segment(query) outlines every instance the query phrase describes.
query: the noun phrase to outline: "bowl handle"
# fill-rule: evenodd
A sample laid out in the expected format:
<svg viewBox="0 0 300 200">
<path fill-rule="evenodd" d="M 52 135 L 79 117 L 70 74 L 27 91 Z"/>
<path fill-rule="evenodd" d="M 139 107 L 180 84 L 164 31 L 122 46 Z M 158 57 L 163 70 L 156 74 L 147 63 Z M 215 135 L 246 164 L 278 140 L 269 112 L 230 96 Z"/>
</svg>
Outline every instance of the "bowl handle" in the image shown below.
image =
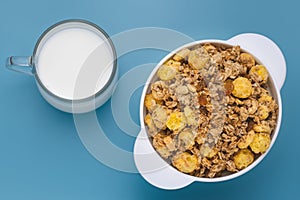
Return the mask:
<svg viewBox="0 0 300 200">
<path fill-rule="evenodd" d="M 134 160 L 137 168 L 140 173 L 145 180 L 151 184 L 159 188 L 172 190 L 173 189 L 179 189 L 184 187 L 190 184 L 194 181 L 193 178 L 178 171 L 172 167 L 161 158 L 158 154 L 153 148 L 148 139 L 147 134 L 144 128 L 142 128 L 135 142 L 134 149 Z"/>
<path fill-rule="evenodd" d="M 245 34 L 240 34 L 229 39 L 228 42 L 233 45 L 240 45 L 244 49 L 249 52 L 253 52 L 260 61 L 265 64 L 279 90 L 281 89 L 284 83 L 286 76 L 286 64 L 284 56 L 279 47 L 270 39 L 262 35 L 257 34 L 253 33 L 243 33 Z"/>
</svg>

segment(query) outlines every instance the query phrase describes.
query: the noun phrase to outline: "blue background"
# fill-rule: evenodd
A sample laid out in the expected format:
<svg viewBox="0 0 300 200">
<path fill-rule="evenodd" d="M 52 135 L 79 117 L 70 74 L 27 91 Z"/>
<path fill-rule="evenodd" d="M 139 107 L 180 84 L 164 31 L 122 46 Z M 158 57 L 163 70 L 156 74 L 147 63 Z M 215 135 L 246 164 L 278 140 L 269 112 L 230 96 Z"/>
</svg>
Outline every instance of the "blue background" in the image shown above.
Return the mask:
<svg viewBox="0 0 300 200">
<path fill-rule="evenodd" d="M 300 156 L 299 143 L 300 139 L 298 118 L 300 110 L 299 105 L 299 47 L 300 23 L 299 4 L 292 0 L 278 1 L 260 1 L 256 0 L 240 1 L 137 1 L 95 1 L 88 0 L 82 1 L 75 0 L 61 1 L 56 0 L 48 1 L 35 0 L 19 1 L 1 1 L 0 10 L 0 61 L 2 65 L 0 72 L 0 200 L 27 199 L 33 200 L 64 199 L 90 199 L 162 199 L 166 198 L 181 199 L 300 199 L 300 175 L 299 170 Z M 281 92 L 283 101 L 283 121 L 278 139 L 270 152 L 260 165 L 242 177 L 226 182 L 210 184 L 206 183 L 194 183 L 186 188 L 175 191 L 160 190 L 150 185 L 138 174 L 123 173 L 106 167 L 89 154 L 81 143 L 75 128 L 72 115 L 58 111 L 45 102 L 39 93 L 32 77 L 8 71 L 4 66 L 6 57 L 13 55 L 30 55 L 39 36 L 45 29 L 54 23 L 68 18 L 80 18 L 89 20 L 104 28 L 110 36 L 132 28 L 151 26 L 171 28 L 188 35 L 195 39 L 204 39 L 211 38 L 226 39 L 243 32 L 254 32 L 266 35 L 277 43 L 285 55 L 287 63 L 287 79 Z M 109 101 L 96 111 L 106 118 L 100 122 L 113 142 L 124 149 L 132 150 L 135 139 L 123 133 L 112 120 Z M 152 62 L 158 62 L 166 52 L 148 50 L 132 53 L 119 59 L 120 75 L 137 65 Z M 130 107 L 132 118 L 138 123 L 138 111 L 141 88 L 132 97 Z"/>
</svg>

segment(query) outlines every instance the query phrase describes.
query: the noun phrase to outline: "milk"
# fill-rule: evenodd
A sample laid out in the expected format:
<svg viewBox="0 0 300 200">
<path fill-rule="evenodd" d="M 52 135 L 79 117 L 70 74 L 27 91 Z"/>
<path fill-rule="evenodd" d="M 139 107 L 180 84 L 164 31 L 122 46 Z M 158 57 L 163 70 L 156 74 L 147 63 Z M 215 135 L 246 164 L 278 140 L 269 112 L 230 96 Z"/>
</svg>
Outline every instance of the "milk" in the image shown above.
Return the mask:
<svg viewBox="0 0 300 200">
<path fill-rule="evenodd" d="M 104 41 L 104 36 L 91 30 L 80 28 L 68 28 L 56 32 L 44 41 L 37 53 L 35 60 L 36 71 L 40 80 L 49 91 L 61 98 L 72 100 L 84 99 L 93 95 L 100 91 L 108 81 L 113 71 L 113 53 L 108 43 Z"/>
</svg>

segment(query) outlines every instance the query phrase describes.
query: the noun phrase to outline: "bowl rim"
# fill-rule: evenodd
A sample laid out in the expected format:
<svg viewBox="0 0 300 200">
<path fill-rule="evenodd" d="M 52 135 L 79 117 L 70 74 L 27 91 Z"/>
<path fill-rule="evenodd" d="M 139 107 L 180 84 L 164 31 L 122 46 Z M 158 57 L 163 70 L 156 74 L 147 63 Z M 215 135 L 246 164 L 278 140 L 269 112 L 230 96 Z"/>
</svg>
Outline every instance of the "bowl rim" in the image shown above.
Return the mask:
<svg viewBox="0 0 300 200">
<path fill-rule="evenodd" d="M 204 40 L 199 40 L 188 43 L 181 46 L 172 51 L 162 58 L 154 68 L 148 77 L 143 89 L 140 101 L 140 115 L 141 129 L 144 130 L 147 136 L 147 143 L 155 153 L 159 155 L 160 159 L 161 159 L 166 163 L 166 167 L 175 169 L 180 176 L 184 176 L 193 180 L 193 181 L 204 182 L 218 182 L 230 180 L 238 177 L 243 175 L 251 170 L 259 164 L 268 154 L 272 148 L 277 138 L 280 129 L 282 117 L 282 102 L 281 97 L 280 90 L 272 77 L 272 70 L 266 66 L 269 73 L 269 79 L 271 83 L 270 89 L 272 89 L 273 97 L 277 102 L 278 106 L 278 112 L 276 128 L 273 131 L 270 145 L 267 151 L 261 155 L 252 163 L 247 167 L 235 173 L 226 176 L 213 178 L 199 177 L 194 176 L 181 172 L 171 165 L 164 160 L 158 153 L 154 148 L 150 141 L 150 137 L 148 135 L 144 120 L 145 112 L 144 100 L 152 80 L 155 76 L 157 71 L 161 65 L 177 52 L 185 48 L 186 48 L 201 44 L 210 43 L 224 45 L 233 47 L 238 45 L 233 44 L 225 40 L 213 39 L 206 39 Z M 246 50 L 242 47 L 240 47 L 242 52 L 250 53 L 255 59 L 259 63 L 264 64 L 258 57 L 254 52 L 250 52 Z M 150 172 L 140 172 L 142 174 L 146 174 Z"/>
</svg>

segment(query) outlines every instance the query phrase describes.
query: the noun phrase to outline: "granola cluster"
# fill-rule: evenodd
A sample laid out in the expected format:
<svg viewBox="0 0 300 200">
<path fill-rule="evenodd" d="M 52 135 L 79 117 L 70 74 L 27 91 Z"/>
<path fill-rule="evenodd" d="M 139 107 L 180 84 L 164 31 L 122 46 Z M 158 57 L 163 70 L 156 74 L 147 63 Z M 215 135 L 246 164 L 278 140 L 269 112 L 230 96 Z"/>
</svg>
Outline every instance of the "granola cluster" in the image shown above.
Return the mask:
<svg viewBox="0 0 300 200">
<path fill-rule="evenodd" d="M 278 105 L 268 90 L 268 79 L 269 75 L 265 67 L 256 62 L 253 56 L 240 50 L 239 46 L 228 47 L 209 43 L 183 49 L 175 54 L 158 69 L 156 81 L 151 84 L 149 91 L 145 98 L 144 104 L 146 108 L 145 123 L 154 148 L 167 162 L 180 171 L 194 176 L 211 178 L 229 175 L 245 168 L 269 148 L 273 131 L 275 128 L 277 119 Z"/>
</svg>

